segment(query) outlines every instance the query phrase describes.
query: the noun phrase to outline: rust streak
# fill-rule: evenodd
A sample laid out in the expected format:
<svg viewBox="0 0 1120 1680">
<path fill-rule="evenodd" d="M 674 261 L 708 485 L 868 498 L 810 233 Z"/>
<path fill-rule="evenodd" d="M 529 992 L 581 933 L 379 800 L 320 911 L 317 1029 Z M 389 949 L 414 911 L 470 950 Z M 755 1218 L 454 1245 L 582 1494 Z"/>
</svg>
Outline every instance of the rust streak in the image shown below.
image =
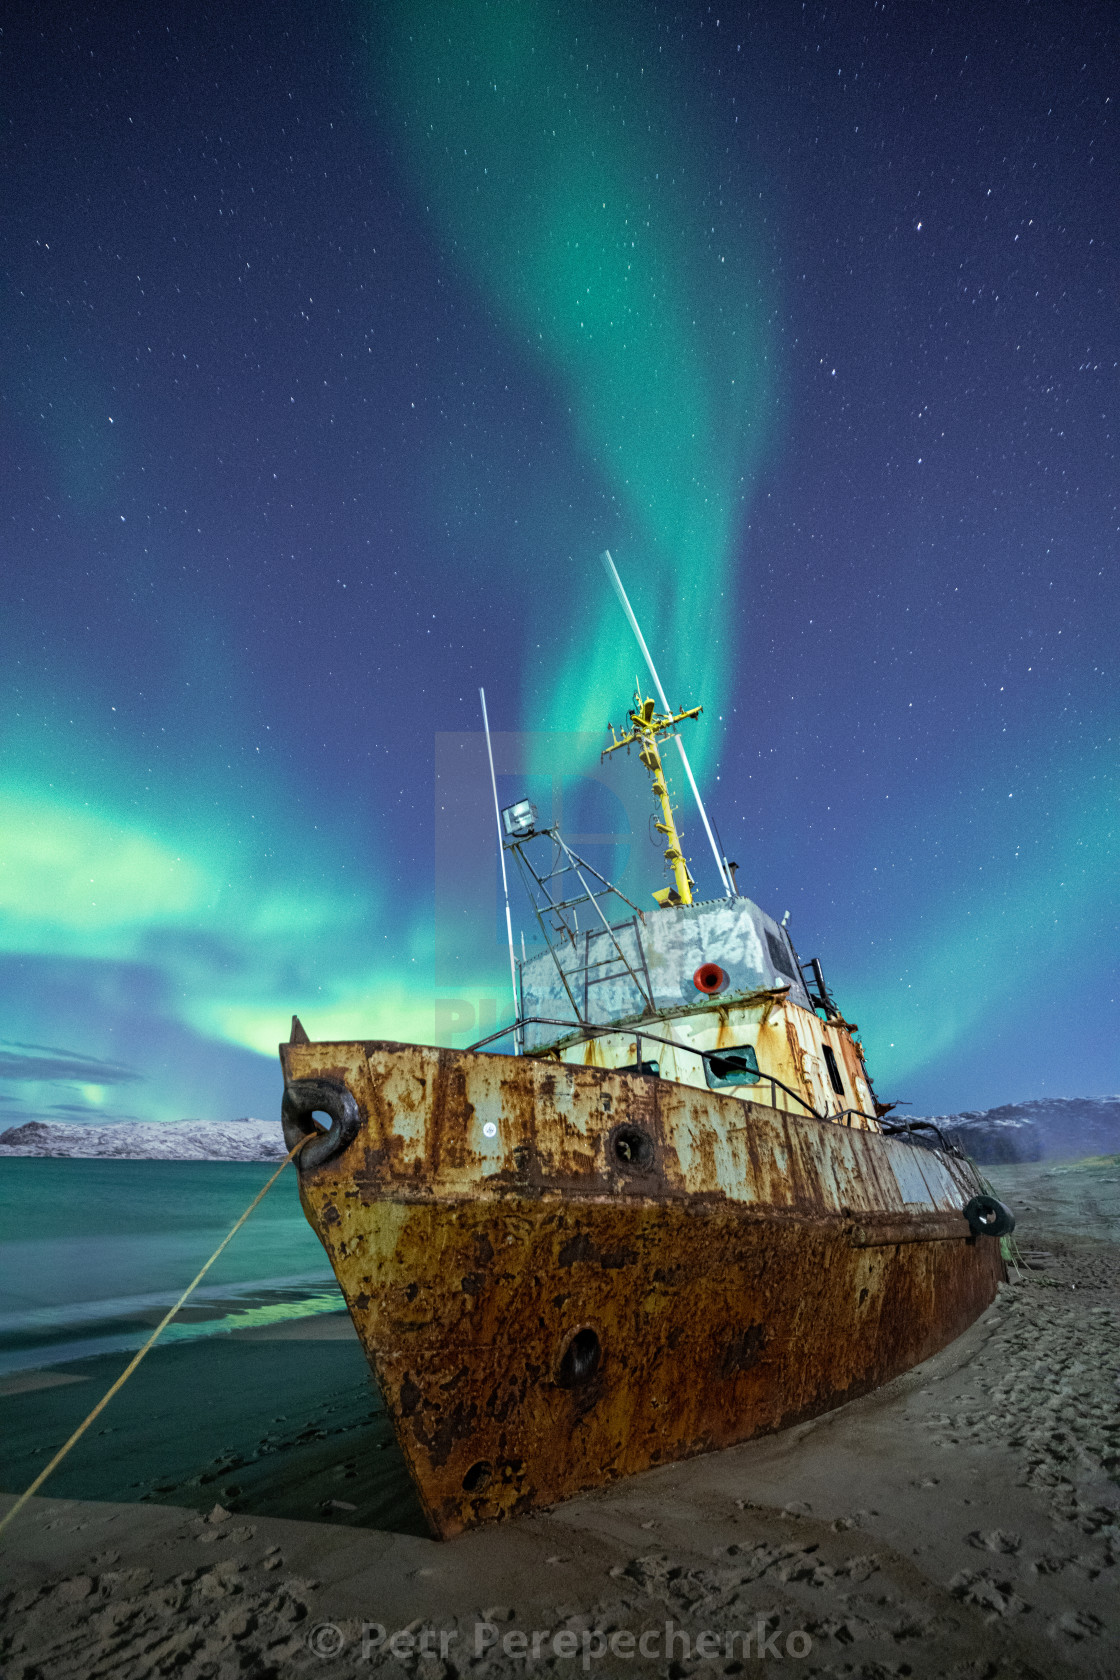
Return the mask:
<svg viewBox="0 0 1120 1680">
<path fill-rule="evenodd" d="M 642 1468 L 721 1447 L 829 1408 L 888 1379 L 953 1339 L 988 1304 L 1003 1273 L 998 1242 L 969 1238 L 961 1212 L 902 1205 L 887 1150 L 911 1147 L 868 1130 L 849 1130 L 750 1100 L 601 1068 L 371 1042 L 352 1046 L 285 1045 L 285 1076 L 343 1078 L 362 1108 L 362 1129 L 347 1151 L 300 1175 L 303 1204 L 335 1267 L 435 1534 L 447 1537 L 477 1522 L 508 1516 Z M 950 1171 L 961 1205 L 974 1190 L 970 1168 L 953 1161 Z M 484 1140 L 480 1117 L 496 1117 L 498 1136 Z"/>
</svg>

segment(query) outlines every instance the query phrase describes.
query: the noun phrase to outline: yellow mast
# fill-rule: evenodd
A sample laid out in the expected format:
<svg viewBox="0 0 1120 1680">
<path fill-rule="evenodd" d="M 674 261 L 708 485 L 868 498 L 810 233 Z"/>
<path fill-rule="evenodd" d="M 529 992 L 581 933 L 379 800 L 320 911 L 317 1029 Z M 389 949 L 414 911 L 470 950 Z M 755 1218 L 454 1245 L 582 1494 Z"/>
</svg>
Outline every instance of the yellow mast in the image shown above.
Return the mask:
<svg viewBox="0 0 1120 1680">
<path fill-rule="evenodd" d="M 671 904 L 692 904 L 692 882 L 683 853 L 658 747 L 658 740 L 673 732 L 682 720 L 699 716 L 703 707 L 684 709 L 675 714 L 657 713 L 653 699 L 641 699 L 640 686 L 636 686 L 634 707 L 629 711 L 630 729 L 618 737 L 610 723 L 611 743 L 601 756 L 605 757 L 622 746 L 639 745 L 639 759 L 651 774 L 653 791 L 659 802 L 663 819 L 655 825 L 668 841 L 664 854 L 673 871 L 675 887 L 658 890 L 652 894 L 663 908 Z"/>
</svg>

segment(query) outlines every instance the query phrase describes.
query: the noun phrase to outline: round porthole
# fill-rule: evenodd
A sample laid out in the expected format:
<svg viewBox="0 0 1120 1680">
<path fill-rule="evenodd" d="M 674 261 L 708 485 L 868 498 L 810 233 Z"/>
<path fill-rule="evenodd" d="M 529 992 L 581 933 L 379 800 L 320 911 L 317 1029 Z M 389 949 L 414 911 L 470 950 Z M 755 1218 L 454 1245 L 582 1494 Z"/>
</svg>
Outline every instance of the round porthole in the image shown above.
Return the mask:
<svg viewBox="0 0 1120 1680">
<path fill-rule="evenodd" d="M 598 1371 L 602 1356 L 601 1342 L 595 1331 L 589 1327 L 583 1327 L 572 1336 L 565 1347 L 557 1367 L 557 1380 L 561 1387 L 571 1389 L 579 1387 L 591 1380 Z"/>
<path fill-rule="evenodd" d="M 653 1165 L 655 1154 L 653 1139 L 647 1131 L 637 1125 L 625 1124 L 618 1127 L 612 1132 L 609 1142 L 609 1152 L 613 1164 L 629 1171 L 646 1171 Z"/>
<path fill-rule="evenodd" d="M 489 1461 L 478 1461 L 469 1468 L 462 1479 L 462 1486 L 464 1491 L 470 1494 L 482 1493 L 489 1485 L 492 1478 L 492 1467 Z"/>
</svg>

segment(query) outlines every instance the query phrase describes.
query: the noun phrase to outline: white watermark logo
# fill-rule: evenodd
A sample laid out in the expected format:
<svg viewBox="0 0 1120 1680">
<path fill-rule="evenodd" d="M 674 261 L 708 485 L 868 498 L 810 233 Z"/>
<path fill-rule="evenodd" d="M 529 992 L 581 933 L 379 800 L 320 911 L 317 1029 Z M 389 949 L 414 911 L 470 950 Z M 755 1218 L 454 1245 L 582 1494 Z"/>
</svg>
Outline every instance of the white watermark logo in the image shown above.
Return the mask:
<svg viewBox="0 0 1120 1680">
<path fill-rule="evenodd" d="M 537 1630 L 503 1629 L 489 1620 L 474 1623 L 472 1639 L 458 1629 L 414 1625 L 393 1631 L 377 1621 L 362 1624 L 359 1655 L 368 1662 L 385 1653 L 399 1660 L 429 1656 L 446 1660 L 455 1644 L 477 1659 L 489 1654 L 530 1663 L 551 1659 L 577 1661 L 586 1673 L 603 1657 L 651 1662 L 688 1661 L 717 1658 L 747 1660 L 803 1659 L 811 1653 L 814 1641 L 803 1628 L 784 1633 L 767 1617 L 759 1616 L 752 1628 L 690 1631 L 670 1621 L 641 1631 L 561 1628 Z M 345 1631 L 335 1623 L 319 1623 L 307 1635 L 307 1644 L 313 1655 L 325 1660 L 339 1656 L 348 1642 Z"/>
<path fill-rule="evenodd" d="M 346 1644 L 345 1634 L 337 1625 L 329 1623 L 320 1623 L 311 1629 L 307 1635 L 306 1642 L 313 1655 L 322 1659 L 328 1659 L 338 1656 Z"/>
</svg>

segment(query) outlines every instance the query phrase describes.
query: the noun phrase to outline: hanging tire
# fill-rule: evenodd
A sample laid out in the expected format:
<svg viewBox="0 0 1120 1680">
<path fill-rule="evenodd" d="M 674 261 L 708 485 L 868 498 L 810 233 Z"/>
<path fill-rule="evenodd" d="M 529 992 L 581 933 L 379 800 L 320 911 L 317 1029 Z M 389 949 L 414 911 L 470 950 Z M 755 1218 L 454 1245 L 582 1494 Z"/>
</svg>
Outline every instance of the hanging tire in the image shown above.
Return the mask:
<svg viewBox="0 0 1120 1680">
<path fill-rule="evenodd" d="M 971 1199 L 962 1211 L 973 1234 L 1000 1237 L 1010 1234 L 1015 1228 L 1015 1216 L 1008 1207 L 993 1196 L 982 1194 Z"/>
<path fill-rule="evenodd" d="M 318 1166 L 339 1154 L 352 1142 L 360 1128 L 361 1116 L 356 1099 L 344 1085 L 321 1079 L 294 1080 L 285 1088 L 281 1113 L 282 1126 L 287 1149 L 292 1150 L 304 1135 L 314 1134 L 314 1140 L 305 1145 L 296 1159 L 301 1170 Z M 328 1131 L 322 1131 L 312 1119 L 315 1113 L 327 1114 L 332 1122 Z"/>
</svg>

